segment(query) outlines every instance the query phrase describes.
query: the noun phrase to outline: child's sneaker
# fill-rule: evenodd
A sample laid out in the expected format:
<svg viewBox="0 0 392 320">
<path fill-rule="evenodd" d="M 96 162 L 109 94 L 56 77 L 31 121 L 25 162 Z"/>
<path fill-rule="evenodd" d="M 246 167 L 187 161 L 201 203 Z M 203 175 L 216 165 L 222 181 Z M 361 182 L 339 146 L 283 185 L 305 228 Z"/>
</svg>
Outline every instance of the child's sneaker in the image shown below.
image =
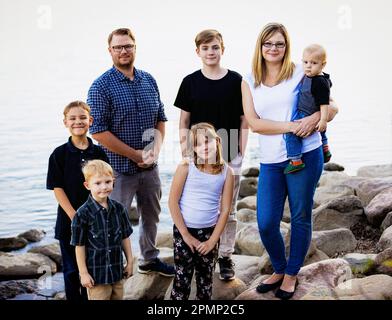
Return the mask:
<svg viewBox="0 0 392 320">
<path fill-rule="evenodd" d="M 305 164 L 301 161 L 303 160 L 298 160 L 294 161 L 290 161 L 286 168 L 285 167 L 284 174 L 288 174 L 302 170 L 305 166 Z"/>
<path fill-rule="evenodd" d="M 330 151 L 328 150 L 327 150 L 323 152 L 324 163 L 326 163 L 330 161 L 332 155 Z"/>
</svg>

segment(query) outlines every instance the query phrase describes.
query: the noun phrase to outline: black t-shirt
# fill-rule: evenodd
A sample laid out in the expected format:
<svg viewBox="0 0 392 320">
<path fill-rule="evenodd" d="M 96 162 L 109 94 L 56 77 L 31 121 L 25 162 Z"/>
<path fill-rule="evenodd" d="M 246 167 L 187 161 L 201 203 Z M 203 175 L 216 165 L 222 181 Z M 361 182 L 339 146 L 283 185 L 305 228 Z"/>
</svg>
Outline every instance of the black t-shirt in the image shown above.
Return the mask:
<svg viewBox="0 0 392 320">
<path fill-rule="evenodd" d="M 70 137 L 68 142 L 56 148 L 51 155 L 49 159 L 47 178 L 47 189 L 52 190 L 55 188 L 62 188 L 67 196 L 72 206 L 76 210 L 87 201 L 88 196 L 90 192 L 83 186 L 84 178 L 81 168 L 83 164 L 88 160 L 99 159 L 109 163 L 108 157 L 101 147 L 93 144 L 92 140 L 88 137 L 89 145 L 86 150 L 77 149 L 73 144 Z M 58 209 L 55 231 L 55 238 L 59 240 L 70 241 L 71 237 L 71 220 L 59 204 Z"/>
<path fill-rule="evenodd" d="M 312 77 L 311 93 L 314 98 L 315 104 L 316 106 L 325 105 L 329 105 L 330 95 L 330 88 L 332 85 L 332 83 L 330 79 L 329 74 L 324 73 L 321 75 L 319 75 Z"/>
<path fill-rule="evenodd" d="M 243 113 L 241 87 L 242 76 L 236 72 L 229 70 L 227 74 L 222 78 L 218 80 L 212 80 L 205 77 L 200 69 L 184 78 L 179 89 L 174 105 L 179 108 L 190 113 L 190 126 L 200 122 L 207 122 L 213 125 L 222 139 L 223 152 L 223 156 L 226 161 L 231 161 L 239 153 L 239 131 L 241 123 L 241 117 Z"/>
</svg>

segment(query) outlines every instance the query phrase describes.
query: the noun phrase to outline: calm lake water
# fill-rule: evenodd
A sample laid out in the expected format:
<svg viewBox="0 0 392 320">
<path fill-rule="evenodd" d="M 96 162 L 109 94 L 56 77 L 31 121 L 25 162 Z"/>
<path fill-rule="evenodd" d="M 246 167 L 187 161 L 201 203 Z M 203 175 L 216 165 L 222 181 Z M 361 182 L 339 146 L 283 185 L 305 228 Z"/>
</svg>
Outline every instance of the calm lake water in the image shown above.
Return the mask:
<svg viewBox="0 0 392 320">
<path fill-rule="evenodd" d="M 130 26 L 135 32 L 138 46 L 136 66 L 152 73 L 157 80 L 168 118 L 166 137 L 160 160 L 160 168 L 163 190 L 160 230 L 168 230 L 172 225 L 167 206 L 168 193 L 173 173 L 180 156 L 177 131 L 179 111 L 172 106 L 179 85 L 183 77 L 200 67 L 194 51 L 193 38 L 198 31 L 211 27 L 219 29 L 224 34 L 226 49 L 222 64 L 245 75 L 248 71 L 257 35 L 262 26 L 269 21 L 282 21 L 287 27 L 292 37 L 294 61 L 300 61 L 303 46 L 313 42 L 322 43 L 328 50 L 328 64 L 325 71 L 330 73 L 333 83 L 332 94 L 340 106 L 340 113 L 328 129 L 333 161 L 345 166 L 347 174 L 355 175 L 358 168 L 365 165 L 392 163 L 392 114 L 389 79 L 392 70 L 389 57 L 391 46 L 383 30 L 391 30 L 392 25 L 388 15 L 391 5 L 386 1 L 375 1 L 378 5 L 366 5 L 348 1 L 330 1 L 314 8 L 311 1 L 290 2 L 244 1 L 236 3 L 200 1 L 194 4 L 175 1 L 122 2 L 118 1 L 97 5 L 92 1 L 76 2 L 46 1 L 46 6 L 37 1 L 4 1 L 0 2 L 0 35 L 2 39 L 0 82 L 0 237 L 12 236 L 31 228 L 44 229 L 49 233 L 43 242 L 53 242 L 53 227 L 55 222 L 57 205 L 52 192 L 45 189 L 48 156 L 54 148 L 66 141 L 68 134 L 62 123 L 62 109 L 70 100 L 85 99 L 91 82 L 112 65 L 105 44 L 107 34 L 118 26 Z M 243 167 L 258 166 L 257 136 L 251 133 Z M 137 226 L 131 240 L 137 252 Z M 306 28 L 299 19 L 305 18 L 315 28 Z M 206 13 L 204 9 L 208 2 L 211 13 Z"/>
</svg>

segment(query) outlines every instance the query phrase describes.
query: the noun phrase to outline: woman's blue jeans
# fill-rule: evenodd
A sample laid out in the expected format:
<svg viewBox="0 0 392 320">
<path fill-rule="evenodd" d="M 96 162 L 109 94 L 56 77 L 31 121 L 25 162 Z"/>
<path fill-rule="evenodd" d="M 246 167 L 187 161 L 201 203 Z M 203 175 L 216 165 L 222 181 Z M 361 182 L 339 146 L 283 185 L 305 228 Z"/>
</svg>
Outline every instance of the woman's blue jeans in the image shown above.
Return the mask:
<svg viewBox="0 0 392 320">
<path fill-rule="evenodd" d="M 260 170 L 257 195 L 257 217 L 260 236 L 264 246 L 269 254 L 275 273 L 280 274 L 296 275 L 302 266 L 309 247 L 312 235 L 312 212 L 314 192 L 323 169 L 323 157 L 322 148 L 320 147 L 304 154 L 302 159 L 305 164 L 305 168 L 297 172 L 288 174 L 284 174 L 284 170 L 288 163 L 288 160 L 280 163 L 268 164 L 260 164 Z M 285 245 L 280 230 L 280 225 L 283 215 L 286 197 L 288 197 L 289 205 L 291 213 L 291 228 L 290 253 L 287 261 L 285 253 Z"/>
</svg>

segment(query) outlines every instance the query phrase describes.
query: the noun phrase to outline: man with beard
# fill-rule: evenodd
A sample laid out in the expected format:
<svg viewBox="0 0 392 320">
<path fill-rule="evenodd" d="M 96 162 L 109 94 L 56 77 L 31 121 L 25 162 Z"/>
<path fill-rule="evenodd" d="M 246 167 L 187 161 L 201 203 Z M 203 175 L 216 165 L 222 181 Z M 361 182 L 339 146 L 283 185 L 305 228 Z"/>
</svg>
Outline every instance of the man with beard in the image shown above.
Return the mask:
<svg viewBox="0 0 392 320">
<path fill-rule="evenodd" d="M 136 48 L 135 38 L 130 29 L 122 28 L 112 31 L 108 38 L 109 50 L 114 66 L 94 81 L 89 90 L 87 101 L 91 108 L 91 112 L 94 122 L 90 129 L 92 136 L 104 148 L 115 171 L 115 180 L 114 189 L 111 197 L 121 203 L 128 209 L 136 195 L 137 209 L 141 220 L 139 232 L 140 255 L 138 270 L 141 273 L 157 272 L 165 276 L 174 276 L 174 268 L 158 259 L 159 250 L 155 246 L 160 209 L 161 185 L 157 164 L 157 160 L 164 135 L 166 118 L 155 79 L 148 73 L 134 67 Z M 109 236 L 117 236 L 117 230 L 111 230 Z"/>
</svg>

